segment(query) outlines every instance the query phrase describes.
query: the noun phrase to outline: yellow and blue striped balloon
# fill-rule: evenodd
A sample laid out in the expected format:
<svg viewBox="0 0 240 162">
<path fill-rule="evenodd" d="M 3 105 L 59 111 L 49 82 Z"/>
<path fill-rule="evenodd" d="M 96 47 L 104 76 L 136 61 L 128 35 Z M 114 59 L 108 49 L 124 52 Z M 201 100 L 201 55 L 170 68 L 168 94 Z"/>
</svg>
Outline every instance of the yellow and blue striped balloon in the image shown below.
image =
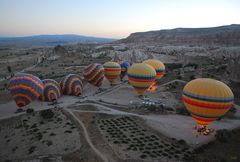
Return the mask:
<svg viewBox="0 0 240 162">
<path fill-rule="evenodd" d="M 59 97 L 60 99 L 61 93 L 60 87 L 59 83 L 52 79 L 45 79 L 43 80 L 42 81 L 44 86 L 44 90 L 43 95 L 40 96 L 40 99 L 43 101 L 48 101 L 52 102 L 58 99 Z"/>
<path fill-rule="evenodd" d="M 91 84 L 95 86 L 100 87 L 102 84 L 104 77 L 104 69 L 102 65 L 100 64 L 94 63 L 92 64 L 91 64 L 87 67 L 84 69 L 84 71 L 83 75 L 86 80 Z"/>
<path fill-rule="evenodd" d="M 19 108 L 22 108 L 30 103 L 34 100 L 38 98 L 39 98 L 39 96 L 43 94 L 43 91 L 44 87 L 42 81 L 37 77 L 30 74 L 23 73 L 19 73 L 15 75 L 10 79 L 9 84 L 9 88 L 11 92 L 11 94 L 16 103 Z"/>
<path fill-rule="evenodd" d="M 74 74 L 70 74 L 68 75 L 60 82 L 60 86 L 63 93 L 64 94 L 66 95 L 79 96 L 83 93 L 83 84 L 80 77 L 78 75 Z"/>
<path fill-rule="evenodd" d="M 104 69 L 104 74 L 106 78 L 107 78 L 111 85 L 112 85 L 112 84 L 117 78 L 120 74 L 121 72 L 121 67 L 118 63 L 114 62 L 107 62 L 103 65 Z"/>
<path fill-rule="evenodd" d="M 142 95 L 145 91 L 145 90 L 149 88 L 151 84 L 155 81 L 156 76 L 156 72 L 154 68 L 151 66 L 144 63 L 138 63 L 140 64 L 135 64 L 130 67 L 127 72 L 129 83 L 133 86 L 136 91 L 138 95 Z"/>
<path fill-rule="evenodd" d="M 196 121 L 200 126 L 205 126 L 223 116 L 233 105 L 234 96 L 230 88 L 225 84 L 219 81 L 213 79 L 205 78 L 199 78 L 189 82 L 184 88 L 183 91 L 183 101 L 187 109 L 191 114 L 191 115 Z"/>
<path fill-rule="evenodd" d="M 156 80 L 160 80 L 163 76 L 165 73 L 165 68 L 164 64 L 160 61 L 155 59 L 150 59 L 146 60 L 142 63 L 145 63 L 153 67 L 156 71 Z"/>
</svg>

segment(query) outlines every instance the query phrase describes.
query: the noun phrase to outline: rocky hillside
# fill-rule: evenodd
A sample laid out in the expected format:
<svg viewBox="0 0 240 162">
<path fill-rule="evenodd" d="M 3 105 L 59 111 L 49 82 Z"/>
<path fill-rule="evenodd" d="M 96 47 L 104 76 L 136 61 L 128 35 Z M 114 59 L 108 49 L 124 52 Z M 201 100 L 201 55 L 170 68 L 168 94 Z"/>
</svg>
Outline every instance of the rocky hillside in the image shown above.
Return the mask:
<svg viewBox="0 0 240 162">
<path fill-rule="evenodd" d="M 206 28 L 179 28 L 167 30 L 152 31 L 146 32 L 141 32 L 133 33 L 128 37 L 124 39 L 120 40 L 120 42 L 125 43 L 152 43 L 169 44 L 176 45 L 185 44 L 196 45 L 200 44 L 215 45 L 217 44 L 222 45 L 240 45 L 240 25 L 238 24 L 235 24 L 231 25 L 225 26 Z"/>
</svg>

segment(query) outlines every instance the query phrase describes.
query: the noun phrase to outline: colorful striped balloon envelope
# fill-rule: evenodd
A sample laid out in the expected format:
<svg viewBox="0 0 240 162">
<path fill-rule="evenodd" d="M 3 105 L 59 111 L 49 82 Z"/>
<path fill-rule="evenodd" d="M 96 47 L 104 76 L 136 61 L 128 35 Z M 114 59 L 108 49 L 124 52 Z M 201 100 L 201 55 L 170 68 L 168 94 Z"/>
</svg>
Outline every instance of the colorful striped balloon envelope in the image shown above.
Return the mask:
<svg viewBox="0 0 240 162">
<path fill-rule="evenodd" d="M 39 98 L 39 96 L 43 94 L 43 89 L 44 89 L 42 81 L 37 77 L 33 75 L 24 73 L 19 73 L 15 75 L 10 79 L 9 84 L 9 88 L 11 92 L 11 94 L 16 103 L 19 108 L 22 108 L 30 103 L 34 100 Z"/>
<path fill-rule="evenodd" d="M 66 95 L 79 96 L 82 94 L 83 90 L 83 84 L 80 77 L 78 75 L 74 74 L 71 74 L 67 75 L 65 78 L 64 77 L 60 83 L 60 86 L 63 93 L 64 94 Z"/>
<path fill-rule="evenodd" d="M 42 81 L 44 86 L 44 90 L 43 95 L 40 96 L 40 100 L 44 101 L 48 101 L 52 102 L 58 100 L 56 99 L 60 98 L 61 94 L 61 91 L 59 83 L 52 79 L 45 79 L 43 80 Z"/>
<path fill-rule="evenodd" d="M 122 80 L 124 78 L 127 72 L 127 70 L 130 65 L 128 61 L 124 61 L 120 63 L 121 68 L 121 72 L 120 77 Z"/>
<path fill-rule="evenodd" d="M 233 105 L 234 96 L 230 88 L 225 84 L 219 81 L 212 79 L 204 78 L 201 78 L 190 81 L 184 88 L 183 91 L 183 101 L 187 109 L 191 114 L 191 115 L 196 121 L 200 126 L 205 126 L 223 116 Z"/>
<path fill-rule="evenodd" d="M 121 68 L 119 64 L 115 62 L 107 62 L 103 65 L 104 69 L 104 74 L 106 78 L 107 78 L 111 85 L 112 85 L 112 84 L 117 78 L 120 74 L 121 72 Z"/>
<path fill-rule="evenodd" d="M 94 63 L 92 64 L 91 64 L 87 67 L 84 69 L 84 71 L 83 75 L 86 80 L 91 84 L 95 86 L 100 87 L 102 84 L 104 77 L 104 69 L 102 65 L 100 64 Z"/>
<path fill-rule="evenodd" d="M 154 68 L 153 67 L 149 65 L 144 63 L 139 63 L 141 64 L 135 64 L 133 65 L 129 68 L 128 69 L 127 76 L 128 74 L 128 79 L 130 83 L 134 88 L 136 91 L 138 95 L 142 95 L 145 91 L 145 90 L 149 88 L 155 80 L 156 76 L 156 72 Z"/>
<path fill-rule="evenodd" d="M 145 63 L 153 67 L 156 71 L 156 80 L 160 80 L 163 76 L 165 73 L 165 68 L 164 64 L 160 61 L 155 59 L 150 59 L 146 60 L 142 63 Z"/>
</svg>

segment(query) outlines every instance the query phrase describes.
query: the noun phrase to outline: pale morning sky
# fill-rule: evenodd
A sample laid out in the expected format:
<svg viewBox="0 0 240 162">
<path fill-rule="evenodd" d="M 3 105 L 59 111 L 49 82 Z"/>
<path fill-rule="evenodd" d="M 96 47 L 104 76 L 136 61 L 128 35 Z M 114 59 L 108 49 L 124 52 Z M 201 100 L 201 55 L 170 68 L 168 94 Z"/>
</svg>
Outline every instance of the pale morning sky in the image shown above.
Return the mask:
<svg viewBox="0 0 240 162">
<path fill-rule="evenodd" d="M 233 24 L 240 24 L 240 0 L 156 0 L 0 0 L 0 36 L 21 36 L 45 34 L 76 34 L 103 37 L 120 38 L 127 37 L 130 33 L 135 32 L 183 27 L 208 27 Z"/>
</svg>

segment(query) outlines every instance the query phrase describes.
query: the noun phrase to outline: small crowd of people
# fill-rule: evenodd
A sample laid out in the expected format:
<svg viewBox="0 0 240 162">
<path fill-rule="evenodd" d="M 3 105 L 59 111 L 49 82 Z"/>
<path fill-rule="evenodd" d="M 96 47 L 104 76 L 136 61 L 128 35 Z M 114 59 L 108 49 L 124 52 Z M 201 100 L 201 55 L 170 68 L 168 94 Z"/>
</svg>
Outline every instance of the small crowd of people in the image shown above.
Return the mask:
<svg viewBox="0 0 240 162">
<path fill-rule="evenodd" d="M 197 130 L 199 136 L 200 135 L 205 135 L 206 136 L 213 132 L 215 130 L 205 127 L 207 126 L 200 126 L 199 129 L 196 125 L 194 129 Z"/>
</svg>

